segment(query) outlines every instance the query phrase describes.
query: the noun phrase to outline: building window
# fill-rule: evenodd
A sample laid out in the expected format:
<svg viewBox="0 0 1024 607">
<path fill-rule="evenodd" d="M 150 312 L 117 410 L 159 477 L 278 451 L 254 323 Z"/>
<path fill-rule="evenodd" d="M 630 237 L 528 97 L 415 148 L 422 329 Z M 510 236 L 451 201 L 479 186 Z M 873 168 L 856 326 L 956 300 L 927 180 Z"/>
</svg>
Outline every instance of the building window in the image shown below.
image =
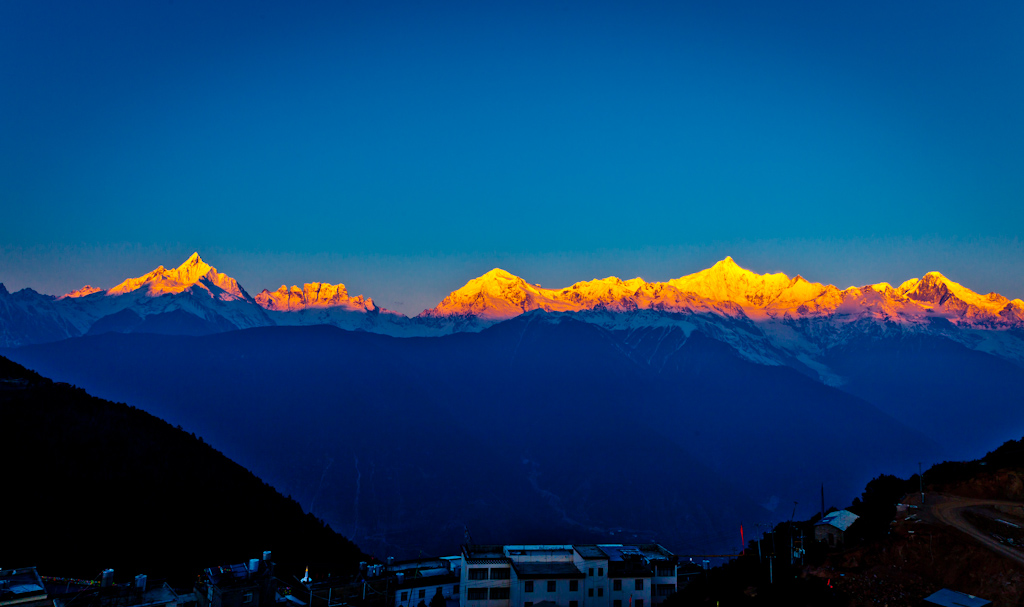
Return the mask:
<svg viewBox="0 0 1024 607">
<path fill-rule="evenodd" d="M 671 584 L 661 584 L 657 586 L 657 595 L 661 597 L 666 597 L 671 595 L 675 590 L 675 585 Z"/>
<path fill-rule="evenodd" d="M 407 591 L 403 591 L 402 593 L 401 591 L 401 596 L 400 600 L 404 602 L 404 601 L 408 600 L 408 593 Z"/>
<path fill-rule="evenodd" d="M 644 600 L 642 599 L 636 599 L 634 602 L 635 607 L 644 607 Z"/>
<path fill-rule="evenodd" d="M 613 591 L 621 591 L 622 589 L 622 582 L 620 579 L 616 579 L 612 581 L 613 585 L 613 588 L 612 586 Z"/>
<path fill-rule="evenodd" d="M 490 570 L 490 579 L 494 580 L 505 579 L 510 579 L 510 568 L 494 568 Z"/>
<path fill-rule="evenodd" d="M 635 582 L 635 590 L 639 591 L 644 589 L 644 580 L 642 579 L 636 579 Z"/>
<path fill-rule="evenodd" d="M 674 576 L 673 567 L 669 566 L 659 565 L 657 568 L 657 575 L 660 577 L 670 577 Z"/>
<path fill-rule="evenodd" d="M 594 595 L 594 590 L 593 588 L 589 588 L 588 591 L 588 597 L 593 597 Z"/>
<path fill-rule="evenodd" d="M 490 588 L 490 600 L 505 600 L 509 599 L 510 593 L 510 589 L 506 587 L 504 588 Z"/>
<path fill-rule="evenodd" d="M 588 574 L 589 576 L 593 576 L 594 574 L 594 567 L 593 569 L 592 567 L 588 569 Z"/>
<path fill-rule="evenodd" d="M 426 590 L 424 589 L 420 589 L 418 592 L 418 598 L 423 599 L 425 598 Z"/>
<path fill-rule="evenodd" d="M 617 599 L 613 600 L 613 607 L 622 607 L 622 603 L 621 599 Z"/>
<path fill-rule="evenodd" d="M 529 602 L 524 602 L 524 607 L 531 607 L 533 606 L 533 602 L 531 601 L 527 601 Z"/>
<path fill-rule="evenodd" d="M 452 594 L 454 595 L 458 595 L 460 591 L 460 585 L 456 583 L 453 587 Z"/>
<path fill-rule="evenodd" d="M 467 592 L 467 600 L 486 600 L 488 595 L 488 590 L 485 588 L 470 588 Z"/>
<path fill-rule="evenodd" d="M 569 603 L 569 607 L 578 607 L 578 601 L 574 600 L 571 600 Z"/>
<path fill-rule="evenodd" d="M 570 580 L 569 585 L 569 590 L 573 592 L 575 592 L 579 590 L 579 581 L 577 580 Z"/>
<path fill-rule="evenodd" d="M 249 592 L 243 594 L 243 598 L 242 603 L 244 604 L 251 603 L 253 600 L 253 593 Z"/>
<path fill-rule="evenodd" d="M 488 569 L 484 568 L 469 568 L 468 573 L 468 579 L 473 580 L 488 580 Z"/>
<path fill-rule="evenodd" d="M 599 597 L 603 597 L 603 587 L 599 587 L 598 589 L 597 587 L 597 596 Z"/>
<path fill-rule="evenodd" d="M 552 580 L 548 581 L 547 582 L 547 592 L 555 592 L 556 590 L 556 581 Z"/>
<path fill-rule="evenodd" d="M 525 583 L 524 591 L 528 593 L 530 593 L 534 592 L 534 582 L 531 580 L 526 580 Z"/>
<path fill-rule="evenodd" d="M 604 575 L 604 571 L 603 567 L 599 568 L 598 569 L 598 576 L 602 576 Z"/>
</svg>

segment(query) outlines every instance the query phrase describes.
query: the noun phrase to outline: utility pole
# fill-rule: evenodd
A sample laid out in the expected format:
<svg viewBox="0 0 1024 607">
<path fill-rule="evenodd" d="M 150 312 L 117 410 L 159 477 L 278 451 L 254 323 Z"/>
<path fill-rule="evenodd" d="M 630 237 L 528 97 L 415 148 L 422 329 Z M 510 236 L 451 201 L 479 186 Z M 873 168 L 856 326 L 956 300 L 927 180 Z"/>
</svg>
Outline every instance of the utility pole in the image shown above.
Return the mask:
<svg viewBox="0 0 1024 607">
<path fill-rule="evenodd" d="M 923 489 L 923 481 L 922 464 L 923 463 L 919 462 L 919 487 L 921 498 L 921 506 L 925 505 L 925 499 Z"/>
</svg>

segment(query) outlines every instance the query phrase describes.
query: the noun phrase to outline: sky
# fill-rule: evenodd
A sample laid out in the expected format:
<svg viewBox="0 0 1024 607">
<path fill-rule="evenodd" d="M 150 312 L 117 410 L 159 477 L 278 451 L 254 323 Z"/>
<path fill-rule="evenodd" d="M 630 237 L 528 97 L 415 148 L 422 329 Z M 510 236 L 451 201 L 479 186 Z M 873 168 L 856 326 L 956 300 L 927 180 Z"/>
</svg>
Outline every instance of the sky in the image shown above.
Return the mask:
<svg viewBox="0 0 1024 607">
<path fill-rule="evenodd" d="M 0 3 L 0 276 L 9 291 L 26 287 L 58 295 L 87 283 L 106 288 L 158 266 L 176 266 L 195 251 L 252 293 L 312 281 L 339 282 L 389 308 L 415 315 L 474 277 L 498 266 L 550 288 L 610 275 L 662 281 L 703 269 L 727 255 L 756 272 L 781 272 L 843 287 L 886 281 L 896 284 L 935 269 L 977 291 L 1024 298 L 1024 4 L 935 2 L 370 2 L 59 2 L 14 0 Z"/>
</svg>

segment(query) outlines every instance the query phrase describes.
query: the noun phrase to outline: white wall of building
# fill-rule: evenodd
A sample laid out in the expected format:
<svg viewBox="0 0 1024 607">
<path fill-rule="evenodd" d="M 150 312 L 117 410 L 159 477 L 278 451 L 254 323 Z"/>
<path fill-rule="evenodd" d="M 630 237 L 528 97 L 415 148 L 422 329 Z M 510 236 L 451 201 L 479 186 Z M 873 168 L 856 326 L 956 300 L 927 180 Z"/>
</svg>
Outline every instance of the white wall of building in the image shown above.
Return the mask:
<svg viewBox="0 0 1024 607">
<path fill-rule="evenodd" d="M 428 605 L 439 587 L 441 590 L 442 596 L 447 599 L 459 600 L 459 584 L 453 582 L 445 584 L 425 586 L 414 588 L 405 588 L 394 591 L 394 605 L 397 607 L 416 607 L 421 601 Z"/>
</svg>

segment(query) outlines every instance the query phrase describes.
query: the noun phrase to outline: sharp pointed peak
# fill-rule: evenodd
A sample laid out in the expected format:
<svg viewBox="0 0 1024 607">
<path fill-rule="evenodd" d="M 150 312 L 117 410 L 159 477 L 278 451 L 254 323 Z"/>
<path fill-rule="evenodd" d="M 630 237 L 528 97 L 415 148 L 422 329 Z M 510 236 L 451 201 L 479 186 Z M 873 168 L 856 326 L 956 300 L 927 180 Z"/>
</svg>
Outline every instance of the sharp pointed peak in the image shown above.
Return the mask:
<svg viewBox="0 0 1024 607">
<path fill-rule="evenodd" d="M 715 275 L 724 275 L 755 274 L 755 273 L 741 266 L 730 256 L 726 257 L 715 263 L 709 269 L 702 271 Z"/>
<path fill-rule="evenodd" d="M 204 266 L 210 267 L 202 258 L 198 252 L 193 252 L 178 268 Z"/>
</svg>

